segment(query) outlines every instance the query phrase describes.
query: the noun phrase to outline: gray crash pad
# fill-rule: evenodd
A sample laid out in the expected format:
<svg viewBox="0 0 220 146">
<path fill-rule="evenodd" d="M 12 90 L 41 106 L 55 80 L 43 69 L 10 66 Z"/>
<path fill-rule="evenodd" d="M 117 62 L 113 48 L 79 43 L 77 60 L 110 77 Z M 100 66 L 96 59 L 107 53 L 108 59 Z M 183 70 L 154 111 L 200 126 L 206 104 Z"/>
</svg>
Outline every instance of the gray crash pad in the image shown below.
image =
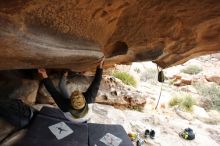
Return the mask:
<svg viewBox="0 0 220 146">
<path fill-rule="evenodd" d="M 88 124 L 89 130 L 89 145 L 92 146 L 96 146 L 94 145 L 101 146 L 107 146 L 107 144 L 103 143 L 101 139 L 105 139 L 105 135 L 106 137 L 108 134 L 112 135 L 113 138 L 116 137 L 116 139 L 120 140 L 120 144 L 118 146 L 133 146 L 133 145 L 126 132 L 122 126 L 120 125 L 116 125 L 98 124 L 94 124 L 90 123 Z M 117 143 L 117 142 L 110 144 L 111 143 L 110 141 L 108 146 L 117 146 Z M 107 139 L 106 141 L 108 141 Z"/>
<path fill-rule="evenodd" d="M 60 114 L 60 120 L 57 116 L 55 119 L 53 114 L 50 118 L 50 116 L 46 116 L 46 113 L 52 112 L 50 110 L 48 111 L 44 111 L 44 114 L 39 113 L 35 118 L 31 124 L 26 134 L 19 142 L 14 145 L 17 146 L 40 146 L 38 145 L 45 146 L 88 146 L 88 125 L 86 124 L 74 124 L 67 120 L 64 120 L 62 116 Z M 67 125 L 67 127 L 71 129 L 72 133 L 68 133 L 68 135 L 61 139 L 58 139 L 49 128 L 49 127 L 54 126 L 56 130 L 56 128 L 60 128 L 60 127 L 55 124 L 59 124 L 61 123 Z M 61 128 L 62 129 L 57 129 L 59 134 L 65 133 L 66 129 L 61 127 Z"/>
<path fill-rule="evenodd" d="M 66 119 L 62 112 L 58 109 L 46 107 L 43 107 L 41 111 L 36 115 L 31 124 L 26 134 L 19 142 L 14 145 L 17 146 L 40 146 L 38 145 L 45 146 L 100 146 L 115 146 L 113 145 L 107 145 L 100 140 L 107 134 L 111 134 L 118 139 L 120 139 L 120 144 L 117 146 L 133 146 L 133 145 L 126 133 L 123 127 L 119 125 L 94 124 L 91 123 L 87 124 L 86 123 L 80 124 L 76 124 L 71 122 Z M 59 137 L 55 136 L 51 130 L 51 126 L 60 132 L 57 128 L 59 128 L 60 127 L 56 124 L 60 124 L 61 123 L 65 125 L 72 130 L 72 133 L 70 133 L 66 136 L 59 139 Z"/>
</svg>

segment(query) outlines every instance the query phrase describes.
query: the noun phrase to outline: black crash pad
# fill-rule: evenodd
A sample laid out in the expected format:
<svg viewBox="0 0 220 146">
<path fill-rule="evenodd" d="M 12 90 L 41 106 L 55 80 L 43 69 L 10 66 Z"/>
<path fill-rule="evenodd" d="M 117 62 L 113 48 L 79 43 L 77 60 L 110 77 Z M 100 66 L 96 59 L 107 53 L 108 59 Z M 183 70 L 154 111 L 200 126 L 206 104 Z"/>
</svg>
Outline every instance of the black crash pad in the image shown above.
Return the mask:
<svg viewBox="0 0 220 146">
<path fill-rule="evenodd" d="M 65 117 L 62 111 L 59 109 L 48 107 L 44 106 L 46 107 L 44 107 L 40 110 L 39 114 L 42 115 L 54 118 L 63 120 L 68 121 Z"/>
<path fill-rule="evenodd" d="M 38 114 L 35 118 L 29 129 L 26 134 L 15 146 L 40 146 L 38 145 L 45 146 L 88 146 L 88 125 L 86 124 L 74 124 L 68 121 L 66 121 L 49 117 L 42 115 Z M 49 129 L 48 127 L 55 124 L 60 123 L 58 122 L 63 122 L 70 127 L 73 131 L 73 133 L 67 136 L 62 139 L 58 140 L 52 133 Z"/>
<path fill-rule="evenodd" d="M 107 145 L 100 141 L 101 138 L 107 134 L 105 133 L 109 133 L 121 139 L 122 140 L 119 146 L 133 146 L 133 145 L 126 132 L 122 126 L 120 125 L 115 125 L 99 124 L 94 124 L 90 123 L 88 124 L 89 130 L 89 145 L 92 146 L 96 145 L 99 146 L 105 146 Z"/>
<path fill-rule="evenodd" d="M 63 114 L 59 109 L 47 107 L 43 107 L 42 109 L 33 120 L 26 134 L 19 142 L 14 145 L 17 146 L 70 146 L 95 146 L 95 144 L 98 146 L 107 146 L 102 142 L 100 140 L 101 138 L 107 134 L 105 133 L 109 133 L 121 139 L 122 140 L 119 146 L 133 146 L 133 145 L 126 133 L 124 129 L 121 125 L 117 125 L 95 124 L 91 123 L 87 124 L 76 124 L 71 122 L 67 120 Z M 73 131 L 73 133 L 59 140 L 55 137 L 49 129 L 48 127 L 55 124 L 60 123 L 58 122 L 63 122 L 70 127 Z"/>
</svg>

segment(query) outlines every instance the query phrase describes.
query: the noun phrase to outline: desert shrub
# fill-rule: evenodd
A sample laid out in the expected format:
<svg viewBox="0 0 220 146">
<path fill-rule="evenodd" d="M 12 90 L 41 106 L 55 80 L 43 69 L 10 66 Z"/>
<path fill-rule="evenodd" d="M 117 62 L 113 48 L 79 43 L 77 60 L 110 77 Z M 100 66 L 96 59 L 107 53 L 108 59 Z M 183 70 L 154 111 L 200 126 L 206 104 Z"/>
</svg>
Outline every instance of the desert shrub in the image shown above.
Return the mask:
<svg viewBox="0 0 220 146">
<path fill-rule="evenodd" d="M 192 111 L 192 106 L 196 104 L 196 100 L 189 94 L 178 94 L 180 95 L 176 95 L 172 98 L 171 99 L 169 102 L 169 105 L 172 106 L 177 106 L 183 110 L 188 112 Z"/>
<path fill-rule="evenodd" d="M 195 65 L 190 65 L 184 69 L 181 70 L 181 72 L 188 74 L 197 74 L 202 71 L 202 68 Z"/>
<path fill-rule="evenodd" d="M 143 111 L 143 107 L 137 105 L 135 106 L 136 105 L 132 106 L 131 105 L 130 109 L 133 110 L 141 112 Z"/>
<path fill-rule="evenodd" d="M 182 98 L 179 97 L 179 96 L 175 96 L 171 98 L 169 102 L 169 106 L 173 107 L 172 106 L 180 105 L 181 101 L 182 103 Z"/>
<path fill-rule="evenodd" d="M 133 76 L 126 72 L 116 71 L 115 72 L 114 71 L 112 75 L 117 78 L 119 79 L 124 83 L 128 85 L 134 86 L 135 87 L 137 83 Z"/>
<path fill-rule="evenodd" d="M 142 74 L 140 79 L 143 81 L 153 80 L 157 80 L 157 69 L 151 68 L 149 68 L 145 70 Z"/>
<path fill-rule="evenodd" d="M 212 102 L 212 106 L 214 106 L 211 108 L 218 109 L 216 110 L 220 111 L 220 88 L 217 84 L 207 85 L 203 84 L 205 83 L 195 83 L 194 86 L 195 88 L 199 93 L 200 94 L 206 97 L 211 98 Z"/>
<path fill-rule="evenodd" d="M 189 95 L 184 95 L 181 104 L 180 102 L 180 106 L 183 110 L 188 111 L 192 111 L 192 106 L 196 104 L 196 101 L 191 95 L 187 94 Z"/>
</svg>

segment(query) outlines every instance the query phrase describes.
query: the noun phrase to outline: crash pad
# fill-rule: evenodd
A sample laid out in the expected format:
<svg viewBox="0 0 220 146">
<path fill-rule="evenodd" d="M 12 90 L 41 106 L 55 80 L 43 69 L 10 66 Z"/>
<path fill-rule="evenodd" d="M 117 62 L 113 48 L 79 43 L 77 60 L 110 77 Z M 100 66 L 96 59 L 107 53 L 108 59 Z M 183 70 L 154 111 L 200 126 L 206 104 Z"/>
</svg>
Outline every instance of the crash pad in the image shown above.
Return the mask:
<svg viewBox="0 0 220 146">
<path fill-rule="evenodd" d="M 14 145 L 17 146 L 40 146 L 38 145 L 47 146 L 88 146 L 88 125 L 86 124 L 74 124 L 66 119 L 65 118 L 60 110 L 54 108 L 50 108 L 46 107 L 41 110 L 36 116 L 33 120 L 26 134 L 19 142 Z M 68 135 L 60 139 L 56 137 L 56 136 L 50 129 L 51 125 L 52 126 L 56 127 L 53 129 L 58 130 L 58 131 L 58 135 L 60 133 L 61 134 L 66 132 L 66 128 L 68 127 L 72 132 L 67 133 Z M 60 130 L 59 124 L 65 125 L 65 128 L 61 127 L 65 131 L 59 131 Z"/>
<path fill-rule="evenodd" d="M 89 132 L 89 145 L 92 146 L 96 146 L 94 145 L 101 146 L 133 146 L 133 145 L 126 132 L 122 126 L 120 125 L 98 124 L 94 124 L 90 123 L 88 124 Z M 110 137 L 111 138 L 106 138 L 106 137 Z M 106 143 L 102 142 L 105 141 Z M 108 140 L 105 140 L 106 139 Z M 115 141 L 117 142 L 114 142 Z"/>
<path fill-rule="evenodd" d="M 47 146 L 133 146 L 123 127 L 120 125 L 109 125 L 105 124 L 85 123 L 79 124 L 73 123 L 67 120 L 63 114 L 59 109 L 47 107 L 43 107 L 41 111 L 36 115 L 29 127 L 27 132 L 23 138 L 14 145 L 17 146 L 40 146 L 38 145 Z M 113 144 L 106 143 L 106 137 L 113 139 Z"/>
</svg>

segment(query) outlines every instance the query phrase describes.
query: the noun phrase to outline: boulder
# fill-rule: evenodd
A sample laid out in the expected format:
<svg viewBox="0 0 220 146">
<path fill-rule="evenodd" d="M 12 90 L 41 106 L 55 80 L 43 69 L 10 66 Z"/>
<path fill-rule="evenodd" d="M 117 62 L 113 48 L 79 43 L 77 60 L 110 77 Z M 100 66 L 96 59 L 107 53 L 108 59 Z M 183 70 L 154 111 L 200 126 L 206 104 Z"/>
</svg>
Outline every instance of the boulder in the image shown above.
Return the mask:
<svg viewBox="0 0 220 146">
<path fill-rule="evenodd" d="M 107 67 L 117 64 L 126 64 L 131 62 L 152 60 L 163 68 L 182 63 L 194 57 L 219 51 L 220 41 L 219 33 L 220 25 L 220 5 L 218 0 L 205 0 L 201 1 L 195 0 L 190 1 L 186 0 L 181 1 L 177 0 L 164 1 L 156 0 L 136 0 L 126 1 L 122 0 L 114 1 L 89 1 L 85 0 L 79 1 L 65 0 L 67 1 L 53 0 L 36 1 L 32 0 L 21 0 L 17 1 L 9 0 L 9 1 L 0 1 L 0 69 L 26 69 L 43 67 L 48 68 L 71 68 L 77 71 L 82 71 L 94 69 L 104 54 L 107 58 L 105 65 Z"/>
<path fill-rule="evenodd" d="M 181 65 L 177 65 L 177 66 L 170 67 L 164 70 L 164 74 L 168 79 L 181 78 L 181 77 L 177 75 L 179 74 L 181 69 Z"/>
<path fill-rule="evenodd" d="M 0 135 L 0 141 L 4 139 L 7 135 L 15 129 L 15 127 L 11 125 L 11 124 L 4 120 L 5 119 L 0 118 L 0 132 L 1 130 Z"/>
<path fill-rule="evenodd" d="M 220 84 L 220 76 L 218 75 L 206 75 L 205 77 L 208 82 L 214 82 L 218 84 L 219 86 Z"/>
<path fill-rule="evenodd" d="M 219 124 L 220 122 L 220 113 L 218 111 L 214 110 L 210 110 L 208 113 L 208 114 L 210 118 L 209 123 L 212 124 Z"/>
<path fill-rule="evenodd" d="M 194 117 L 193 116 L 191 113 L 185 112 L 177 108 L 176 107 L 175 111 L 178 116 L 186 120 L 191 121 L 192 121 Z"/>
<path fill-rule="evenodd" d="M 34 104 L 36 101 L 36 99 L 38 91 L 39 85 L 39 81 L 35 80 L 27 80 L 23 79 L 21 82 L 21 85 L 16 89 L 9 95 L 9 98 L 17 98 L 22 99 L 25 103 L 30 104 Z"/>
<path fill-rule="evenodd" d="M 208 114 L 204 109 L 204 108 L 194 105 L 193 105 L 192 109 L 192 113 L 194 117 L 202 121 L 203 121 L 207 119 L 209 119 L 209 115 Z"/>
<path fill-rule="evenodd" d="M 138 110 L 142 110 L 144 107 L 146 103 L 146 97 L 144 96 L 134 88 L 130 86 L 124 84 L 118 79 L 111 76 L 105 76 L 102 80 L 99 92 L 99 94 L 96 99 L 96 102 L 99 103 L 105 104 L 112 105 L 118 108 L 128 108 Z"/>
<path fill-rule="evenodd" d="M 0 117 L 0 141 L 4 140 L 3 141 L 1 144 L 1 146 L 11 146 L 16 142 L 22 138 L 20 137 L 23 137 L 24 136 L 26 131 L 27 131 L 26 129 L 16 130 L 16 128 L 5 120 Z"/>
<path fill-rule="evenodd" d="M 180 87 L 180 90 L 185 92 L 190 93 L 196 94 L 199 92 L 191 85 L 188 85 Z"/>
<path fill-rule="evenodd" d="M 192 77 L 190 76 L 183 76 L 181 79 L 182 84 L 189 85 L 191 85 L 192 81 Z"/>
<path fill-rule="evenodd" d="M 175 75 L 173 79 L 172 79 L 174 83 L 172 83 L 176 86 L 180 86 L 191 85 L 193 80 L 193 76 L 183 73 L 178 73 L 180 74 Z"/>
<path fill-rule="evenodd" d="M 33 104 L 35 103 L 38 90 L 39 86 L 39 80 L 35 79 L 33 75 L 33 70 L 12 70 L 10 71 L 0 71 L 0 79 L 1 77 L 0 84 L 0 98 L 2 99 L 13 98 L 17 98 L 22 100 L 28 104 Z"/>
</svg>

